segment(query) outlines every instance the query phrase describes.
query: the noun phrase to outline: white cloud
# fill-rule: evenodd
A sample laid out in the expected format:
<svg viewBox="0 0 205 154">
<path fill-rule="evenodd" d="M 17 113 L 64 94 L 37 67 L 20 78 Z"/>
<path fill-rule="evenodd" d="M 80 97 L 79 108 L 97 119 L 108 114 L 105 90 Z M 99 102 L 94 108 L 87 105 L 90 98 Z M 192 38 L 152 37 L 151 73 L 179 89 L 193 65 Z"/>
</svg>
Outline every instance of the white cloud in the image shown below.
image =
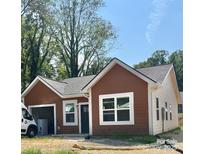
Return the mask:
<svg viewBox="0 0 205 154">
<path fill-rule="evenodd" d="M 157 31 L 159 26 L 160 26 L 161 22 L 161 21 L 163 18 L 166 12 L 167 6 L 168 6 L 168 2 L 172 1 L 174 0 L 154 0 L 152 1 L 153 9 L 150 13 L 149 18 L 149 22 L 147 26 L 146 25 L 146 30 L 145 35 L 146 39 L 150 44 L 152 40 L 152 35 Z"/>
</svg>

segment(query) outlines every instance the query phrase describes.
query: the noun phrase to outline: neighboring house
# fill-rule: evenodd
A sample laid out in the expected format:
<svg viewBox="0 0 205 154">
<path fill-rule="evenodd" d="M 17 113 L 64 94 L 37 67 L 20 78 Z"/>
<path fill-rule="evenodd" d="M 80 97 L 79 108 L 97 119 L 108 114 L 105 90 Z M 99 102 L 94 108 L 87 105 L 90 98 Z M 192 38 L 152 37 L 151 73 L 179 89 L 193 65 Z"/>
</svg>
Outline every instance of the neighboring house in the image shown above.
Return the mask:
<svg viewBox="0 0 205 154">
<path fill-rule="evenodd" d="M 88 133 L 92 135 L 134 134 L 156 134 L 173 129 L 178 127 L 178 112 L 177 108 L 180 98 L 176 80 L 175 72 L 172 64 L 138 69 L 134 69 L 116 58 L 114 58 L 101 72 L 96 75 L 72 78 L 66 79 L 62 81 L 56 81 L 37 76 L 22 94 L 22 98 L 25 104 L 32 113 L 35 119 L 48 119 L 48 133 L 53 134 Z"/>
</svg>

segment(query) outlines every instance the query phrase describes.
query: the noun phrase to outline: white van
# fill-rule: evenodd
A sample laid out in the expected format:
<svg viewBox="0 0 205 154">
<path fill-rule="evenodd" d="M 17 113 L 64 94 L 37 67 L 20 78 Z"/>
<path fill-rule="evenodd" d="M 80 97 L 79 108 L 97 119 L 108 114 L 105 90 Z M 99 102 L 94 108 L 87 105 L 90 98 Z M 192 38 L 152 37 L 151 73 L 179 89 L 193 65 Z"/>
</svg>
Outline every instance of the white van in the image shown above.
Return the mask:
<svg viewBox="0 0 205 154">
<path fill-rule="evenodd" d="M 21 104 L 22 113 L 21 122 L 21 134 L 23 135 L 27 135 L 28 137 L 32 137 L 36 136 L 37 132 L 37 126 L 34 120 L 34 119 L 27 109 L 25 105 L 22 102 Z"/>
</svg>

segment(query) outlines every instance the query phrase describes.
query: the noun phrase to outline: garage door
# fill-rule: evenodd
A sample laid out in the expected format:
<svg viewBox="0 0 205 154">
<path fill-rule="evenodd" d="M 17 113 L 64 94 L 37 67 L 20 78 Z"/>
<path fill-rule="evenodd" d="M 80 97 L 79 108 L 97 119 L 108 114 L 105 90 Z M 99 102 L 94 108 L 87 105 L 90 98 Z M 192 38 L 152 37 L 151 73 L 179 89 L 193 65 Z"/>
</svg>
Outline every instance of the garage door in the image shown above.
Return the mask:
<svg viewBox="0 0 205 154">
<path fill-rule="evenodd" d="M 52 106 L 48 107 L 33 107 L 31 108 L 31 112 L 38 126 L 40 126 L 41 130 L 42 130 L 46 129 L 46 133 L 50 134 L 54 134 L 55 133 L 54 128 L 55 127 L 54 124 L 54 107 Z"/>
</svg>

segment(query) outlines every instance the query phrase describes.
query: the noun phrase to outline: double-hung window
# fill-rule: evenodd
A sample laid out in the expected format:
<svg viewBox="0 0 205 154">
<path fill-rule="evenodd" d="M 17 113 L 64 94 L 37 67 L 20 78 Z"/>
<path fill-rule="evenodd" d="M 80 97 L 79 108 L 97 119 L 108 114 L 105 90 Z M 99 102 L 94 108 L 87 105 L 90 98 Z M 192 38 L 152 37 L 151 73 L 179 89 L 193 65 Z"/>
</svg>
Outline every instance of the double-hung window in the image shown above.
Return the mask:
<svg viewBox="0 0 205 154">
<path fill-rule="evenodd" d="M 170 120 L 172 120 L 172 107 L 170 103 Z"/>
<path fill-rule="evenodd" d="M 167 121 L 168 119 L 168 105 L 166 101 L 165 103 L 165 117 Z"/>
<path fill-rule="evenodd" d="M 77 100 L 64 100 L 63 103 L 63 125 L 66 126 L 76 126 L 77 124 Z"/>
<path fill-rule="evenodd" d="M 100 120 L 100 125 L 130 125 L 134 124 L 134 115 L 133 106 L 134 108 L 133 101 L 133 92 L 128 92 L 130 93 L 121 93 L 104 95 L 100 95 L 99 98 L 99 102 Z"/>
</svg>

